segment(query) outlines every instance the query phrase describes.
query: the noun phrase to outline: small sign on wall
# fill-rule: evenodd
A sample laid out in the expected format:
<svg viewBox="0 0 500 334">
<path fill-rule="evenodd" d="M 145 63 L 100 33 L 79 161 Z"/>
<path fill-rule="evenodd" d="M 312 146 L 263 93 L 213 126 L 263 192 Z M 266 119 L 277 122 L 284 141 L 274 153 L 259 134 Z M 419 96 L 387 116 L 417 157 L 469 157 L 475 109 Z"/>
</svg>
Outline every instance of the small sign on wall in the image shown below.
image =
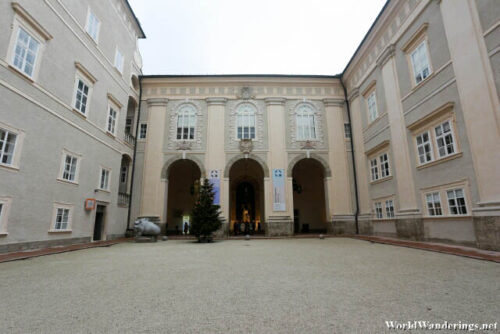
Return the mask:
<svg viewBox="0 0 500 334">
<path fill-rule="evenodd" d="M 85 200 L 85 210 L 90 211 L 94 209 L 95 209 L 96 203 L 96 199 L 92 198 L 88 198 L 86 199 Z"/>
</svg>

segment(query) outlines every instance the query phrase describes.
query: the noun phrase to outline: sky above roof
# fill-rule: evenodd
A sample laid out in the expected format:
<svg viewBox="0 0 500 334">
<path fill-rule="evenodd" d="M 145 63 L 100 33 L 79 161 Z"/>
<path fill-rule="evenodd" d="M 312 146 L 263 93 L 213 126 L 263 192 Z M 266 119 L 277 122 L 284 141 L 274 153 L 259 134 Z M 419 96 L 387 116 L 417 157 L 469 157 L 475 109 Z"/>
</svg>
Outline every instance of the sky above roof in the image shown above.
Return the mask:
<svg viewBox="0 0 500 334">
<path fill-rule="evenodd" d="M 311 74 L 332 75 L 341 73 L 387 0 L 256 0 L 250 1 L 234 0 L 128 0 L 140 22 L 147 38 L 138 41 L 143 61 L 143 74 Z"/>
</svg>

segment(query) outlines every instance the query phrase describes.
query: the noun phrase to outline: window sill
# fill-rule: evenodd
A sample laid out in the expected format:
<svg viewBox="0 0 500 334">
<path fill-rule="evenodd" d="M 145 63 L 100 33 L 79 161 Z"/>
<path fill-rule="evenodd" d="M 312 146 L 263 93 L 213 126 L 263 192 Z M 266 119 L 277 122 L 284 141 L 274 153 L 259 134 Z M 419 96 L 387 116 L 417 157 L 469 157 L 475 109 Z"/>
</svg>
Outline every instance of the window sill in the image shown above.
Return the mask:
<svg viewBox="0 0 500 334">
<path fill-rule="evenodd" d="M 48 231 L 48 233 L 55 234 L 59 234 L 72 233 L 72 230 L 56 230 L 52 229 Z"/>
<path fill-rule="evenodd" d="M 370 184 L 373 185 L 381 183 L 392 179 L 394 177 L 391 175 L 374 181 L 371 181 Z"/>
<path fill-rule="evenodd" d="M 16 172 L 20 170 L 21 169 L 17 166 L 4 164 L 0 163 L 0 169 L 5 169 L 10 171 L 14 171 Z"/>
<path fill-rule="evenodd" d="M 372 219 L 374 223 L 378 223 L 391 222 L 395 222 L 395 218 L 374 218 Z"/>
<path fill-rule="evenodd" d="M 467 214 L 465 215 L 453 215 L 429 216 L 423 216 L 422 218 L 426 220 L 446 220 L 465 219 L 471 219 L 472 217 L 472 216 Z"/>
<path fill-rule="evenodd" d="M 95 189 L 95 192 L 100 192 L 110 194 L 110 190 L 102 189 Z"/>
<path fill-rule="evenodd" d="M 10 64 L 8 64 L 8 68 L 12 70 L 14 73 L 18 75 L 22 78 L 28 81 L 33 84 L 34 84 L 34 82 L 33 78 L 29 76 L 17 68 Z"/>
<path fill-rule="evenodd" d="M 84 114 L 75 108 L 73 106 L 72 111 L 75 113 L 80 117 L 86 120 L 87 118 L 87 113 Z"/>
<path fill-rule="evenodd" d="M 430 74 L 424 79 L 418 83 L 415 82 L 415 78 L 413 78 L 413 86 L 411 92 L 413 92 L 417 90 L 430 80 L 430 79 L 434 77 L 436 72 L 433 72 Z"/>
<path fill-rule="evenodd" d="M 0 232 L 0 237 L 4 237 L 8 236 L 8 232 Z"/>
<path fill-rule="evenodd" d="M 72 181 L 61 178 L 57 178 L 57 181 L 65 184 L 69 184 L 72 185 L 77 186 L 80 184 L 76 181 Z"/>
<path fill-rule="evenodd" d="M 418 171 L 419 170 L 436 165 L 442 163 L 458 158 L 462 157 L 463 153 L 462 152 L 458 152 L 453 154 L 427 163 L 417 166 Z"/>
<path fill-rule="evenodd" d="M 106 135 L 107 135 L 112 138 L 115 139 L 116 137 L 116 135 L 108 131 L 106 131 Z"/>
</svg>

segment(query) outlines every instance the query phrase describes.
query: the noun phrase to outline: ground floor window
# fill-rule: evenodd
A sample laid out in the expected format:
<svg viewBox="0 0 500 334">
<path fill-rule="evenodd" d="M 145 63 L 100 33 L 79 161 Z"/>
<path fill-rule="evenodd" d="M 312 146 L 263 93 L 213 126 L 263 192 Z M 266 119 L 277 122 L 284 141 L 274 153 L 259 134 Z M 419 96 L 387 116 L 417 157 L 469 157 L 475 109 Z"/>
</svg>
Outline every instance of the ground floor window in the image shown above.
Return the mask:
<svg viewBox="0 0 500 334">
<path fill-rule="evenodd" d="M 450 213 L 452 215 L 463 215 L 467 214 L 467 210 L 464 193 L 463 189 L 453 189 L 447 191 L 448 204 Z"/>
<path fill-rule="evenodd" d="M 104 190 L 109 191 L 109 186 L 110 170 L 103 168 L 101 168 L 100 178 L 99 187 L 100 190 Z"/>
<path fill-rule="evenodd" d="M 432 193 L 426 194 L 426 199 L 428 214 L 431 216 L 440 216 L 442 215 L 441 202 L 439 192 L 434 192 Z"/>
</svg>

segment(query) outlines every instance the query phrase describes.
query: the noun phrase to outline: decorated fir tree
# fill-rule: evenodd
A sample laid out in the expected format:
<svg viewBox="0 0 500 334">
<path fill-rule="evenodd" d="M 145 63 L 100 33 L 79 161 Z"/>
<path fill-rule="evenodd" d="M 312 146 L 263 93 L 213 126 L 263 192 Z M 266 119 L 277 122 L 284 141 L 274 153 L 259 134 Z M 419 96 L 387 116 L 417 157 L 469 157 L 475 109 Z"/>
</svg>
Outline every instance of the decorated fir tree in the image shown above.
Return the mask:
<svg viewBox="0 0 500 334">
<path fill-rule="evenodd" d="M 220 211 L 220 205 L 213 205 L 214 193 L 213 186 L 208 179 L 205 179 L 200 189 L 199 195 L 192 212 L 192 223 L 190 227 L 191 233 L 197 237 L 199 242 L 203 240 L 207 241 L 211 241 L 212 237 L 212 233 L 219 229 L 222 223 L 219 217 Z"/>
</svg>

